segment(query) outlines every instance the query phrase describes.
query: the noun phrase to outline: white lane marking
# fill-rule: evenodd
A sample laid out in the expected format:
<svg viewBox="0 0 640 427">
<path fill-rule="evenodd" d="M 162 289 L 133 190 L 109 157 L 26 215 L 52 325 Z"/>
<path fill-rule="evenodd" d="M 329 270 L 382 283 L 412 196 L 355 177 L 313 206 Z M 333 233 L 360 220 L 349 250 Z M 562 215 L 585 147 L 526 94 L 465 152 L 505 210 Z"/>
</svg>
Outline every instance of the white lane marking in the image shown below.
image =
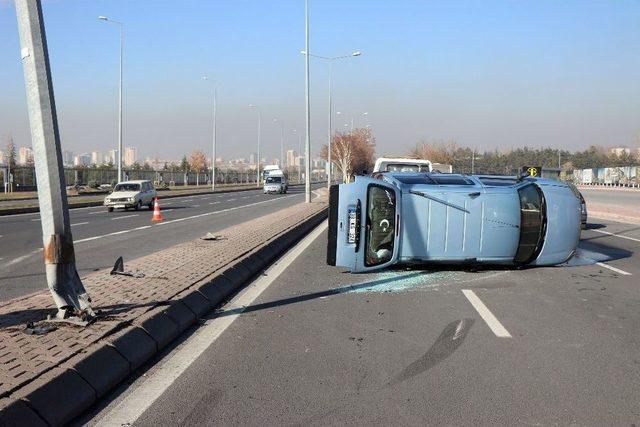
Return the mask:
<svg viewBox="0 0 640 427">
<path fill-rule="evenodd" d="M 238 200 L 235 198 L 231 198 L 233 199 L 229 199 L 227 200 L 228 202 Z"/>
<path fill-rule="evenodd" d="M 105 237 L 123 234 L 134 231 L 147 229 L 152 227 L 149 225 L 147 226 L 143 226 L 131 229 L 123 230 L 106 234 L 105 235 L 95 236 L 74 241 L 74 244 L 100 239 Z"/>
<path fill-rule="evenodd" d="M 159 226 L 168 224 L 197 218 L 240 209 L 264 203 L 280 200 L 283 198 L 279 198 L 277 199 L 271 199 L 246 205 L 205 213 L 188 217 L 165 221 L 155 225 Z M 81 243 L 95 240 L 111 236 L 123 234 L 139 230 L 147 229 L 152 227 L 151 225 L 118 231 L 103 235 L 90 237 L 74 241 L 74 243 Z M 288 197 L 295 197 L 303 194 L 295 194 L 297 195 L 285 196 Z M 169 212 L 171 209 L 167 210 L 163 210 L 162 212 Z"/>
<path fill-rule="evenodd" d="M 253 206 L 269 202 L 280 200 L 284 198 L 293 197 L 297 197 L 303 194 L 295 194 L 297 195 L 284 196 L 286 197 L 275 199 L 271 199 L 262 201 L 240 206 L 224 209 L 218 211 L 208 212 L 188 217 L 180 218 L 168 221 L 160 222 L 155 226 L 161 226 L 173 223 L 202 217 L 231 211 Z"/>
<path fill-rule="evenodd" d="M 36 222 L 40 221 L 40 218 L 37 218 L 29 220 L 32 222 Z"/>
<path fill-rule="evenodd" d="M 79 222 L 81 223 L 70 224 L 71 227 L 82 225 L 85 225 L 90 223 L 88 222 Z"/>
<path fill-rule="evenodd" d="M 112 222 L 114 220 L 118 220 L 128 218 L 140 216 L 137 214 L 133 214 L 131 215 L 121 216 L 119 217 L 111 218 Z"/>
<path fill-rule="evenodd" d="M 95 211 L 97 212 L 91 212 L 87 214 L 89 215 L 93 215 L 103 213 L 106 211 Z"/>
<path fill-rule="evenodd" d="M 474 290 L 463 289 L 462 292 L 497 337 L 511 338 L 510 334 L 506 329 L 486 306 L 473 291 Z"/>
<path fill-rule="evenodd" d="M 191 202 L 194 200 L 192 199 L 185 199 L 180 201 L 184 202 Z"/>
<path fill-rule="evenodd" d="M 200 207 L 200 205 L 199 204 L 196 204 L 192 205 L 192 207 Z"/>
<path fill-rule="evenodd" d="M 209 205 L 213 205 L 221 203 L 218 201 L 216 202 L 210 202 Z"/>
<path fill-rule="evenodd" d="M 15 264 L 19 263 L 28 258 L 42 251 L 42 247 L 29 253 L 16 258 L 6 263 L 5 266 L 7 268 Z"/>
<path fill-rule="evenodd" d="M 630 273 L 615 267 L 609 265 L 602 262 L 596 262 L 595 264 L 601 267 L 606 268 L 622 275 L 633 275 Z"/>
<path fill-rule="evenodd" d="M 238 316 L 260 296 L 327 228 L 326 221 L 310 233 L 229 303 L 225 306 L 225 310 L 238 310 L 235 314 L 209 319 L 188 339 L 165 359 L 157 370 L 145 378 L 143 382 L 116 406 L 112 408 L 97 422 L 97 426 L 114 426 L 132 425 L 186 370 L 204 351 L 211 347 L 227 328 L 236 320 Z"/>
<path fill-rule="evenodd" d="M 627 236 L 610 232 L 599 230 L 593 229 L 595 230 L 590 230 L 592 231 L 603 234 L 617 237 L 630 240 L 637 242 L 640 242 L 640 239 Z"/>
</svg>

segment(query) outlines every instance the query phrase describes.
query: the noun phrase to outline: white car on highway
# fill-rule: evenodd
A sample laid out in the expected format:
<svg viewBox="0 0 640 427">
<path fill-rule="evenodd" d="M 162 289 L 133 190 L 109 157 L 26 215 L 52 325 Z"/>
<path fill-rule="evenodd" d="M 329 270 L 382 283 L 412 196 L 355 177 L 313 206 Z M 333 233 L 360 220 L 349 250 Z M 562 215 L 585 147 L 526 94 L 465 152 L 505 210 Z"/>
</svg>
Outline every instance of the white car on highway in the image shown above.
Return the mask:
<svg viewBox="0 0 640 427">
<path fill-rule="evenodd" d="M 127 209 L 132 208 L 137 210 L 144 206 L 153 209 L 153 205 L 156 195 L 156 191 L 151 182 L 147 180 L 138 180 L 136 181 L 129 181 L 118 183 L 114 188 L 112 193 L 105 197 L 104 204 L 110 213 L 115 209 Z"/>
</svg>

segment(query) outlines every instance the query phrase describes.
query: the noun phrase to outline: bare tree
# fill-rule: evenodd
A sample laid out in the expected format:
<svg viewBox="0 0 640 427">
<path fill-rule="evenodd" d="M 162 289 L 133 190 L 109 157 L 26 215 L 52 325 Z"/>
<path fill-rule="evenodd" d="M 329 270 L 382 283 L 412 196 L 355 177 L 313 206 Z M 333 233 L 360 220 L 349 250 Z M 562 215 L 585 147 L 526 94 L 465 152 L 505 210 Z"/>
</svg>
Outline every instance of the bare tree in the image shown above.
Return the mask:
<svg viewBox="0 0 640 427">
<path fill-rule="evenodd" d="M 414 148 L 410 150 L 409 155 L 410 157 L 429 160 L 435 163 L 453 164 L 456 152 L 459 148 L 457 143 L 452 140 L 444 141 L 429 141 L 421 140 L 416 144 Z"/>
<path fill-rule="evenodd" d="M 9 137 L 6 137 L 6 162 L 10 169 L 14 169 L 16 164 L 16 149 L 15 145 L 11 136 L 7 136 Z"/>
<path fill-rule="evenodd" d="M 338 132 L 332 136 L 331 152 L 332 161 L 342 176 L 343 182 L 350 182 L 354 174 L 370 171 L 374 163 L 375 147 L 375 138 L 370 129 L 359 128 L 349 132 Z M 328 157 L 328 146 L 324 145 L 321 151 L 320 156 L 326 160 Z"/>
<path fill-rule="evenodd" d="M 191 154 L 189 160 L 189 165 L 191 170 L 195 172 L 202 172 L 206 170 L 206 165 L 207 163 L 205 154 L 199 150 L 194 150 Z"/>
</svg>

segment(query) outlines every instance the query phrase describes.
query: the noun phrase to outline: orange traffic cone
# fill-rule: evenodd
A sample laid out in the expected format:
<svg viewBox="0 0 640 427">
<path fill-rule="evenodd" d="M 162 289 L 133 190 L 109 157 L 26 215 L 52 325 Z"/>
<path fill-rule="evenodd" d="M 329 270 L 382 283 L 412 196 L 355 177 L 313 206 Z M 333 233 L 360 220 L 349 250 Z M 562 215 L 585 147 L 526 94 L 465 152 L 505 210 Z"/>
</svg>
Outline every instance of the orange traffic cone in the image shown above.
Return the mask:
<svg viewBox="0 0 640 427">
<path fill-rule="evenodd" d="M 157 196 L 155 199 L 154 206 L 154 210 L 153 214 L 152 221 L 156 222 L 163 221 L 163 218 L 161 214 L 160 207 Z"/>
</svg>

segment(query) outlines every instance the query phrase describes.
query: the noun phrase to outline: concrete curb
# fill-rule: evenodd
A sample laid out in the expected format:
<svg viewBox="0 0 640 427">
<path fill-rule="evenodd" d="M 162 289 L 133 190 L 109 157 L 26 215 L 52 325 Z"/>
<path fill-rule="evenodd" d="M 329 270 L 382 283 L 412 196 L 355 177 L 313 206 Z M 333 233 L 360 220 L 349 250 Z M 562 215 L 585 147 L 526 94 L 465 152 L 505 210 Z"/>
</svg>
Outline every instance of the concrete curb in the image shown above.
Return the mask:
<svg viewBox="0 0 640 427">
<path fill-rule="evenodd" d="M 327 209 L 323 209 L 272 238 L 254 250 L 245 254 L 227 266 L 176 295 L 167 304 L 155 307 L 116 333 L 89 347 L 83 352 L 16 391 L 10 397 L 0 400 L 0 425 L 64 425 L 80 415 L 134 371 L 178 337 L 204 315 L 226 300 L 234 293 L 246 285 L 248 280 L 257 275 L 286 249 L 290 247 L 323 221 L 327 215 Z"/>
<path fill-rule="evenodd" d="M 160 200 L 167 199 L 205 195 L 212 194 L 219 194 L 252 191 L 260 188 L 258 187 L 250 187 L 245 188 L 225 189 L 213 191 L 209 190 L 196 191 L 186 194 L 165 194 L 165 191 L 159 191 L 158 196 Z M 3 209 L 0 206 L 0 216 L 5 216 L 19 214 L 39 212 L 39 206 L 26 206 L 28 207 L 23 207 Z M 90 202 L 69 203 L 69 209 L 83 208 L 88 207 L 102 206 L 104 201 L 88 201 Z M 306 184 L 292 184 L 290 187 L 304 186 Z"/>
</svg>

